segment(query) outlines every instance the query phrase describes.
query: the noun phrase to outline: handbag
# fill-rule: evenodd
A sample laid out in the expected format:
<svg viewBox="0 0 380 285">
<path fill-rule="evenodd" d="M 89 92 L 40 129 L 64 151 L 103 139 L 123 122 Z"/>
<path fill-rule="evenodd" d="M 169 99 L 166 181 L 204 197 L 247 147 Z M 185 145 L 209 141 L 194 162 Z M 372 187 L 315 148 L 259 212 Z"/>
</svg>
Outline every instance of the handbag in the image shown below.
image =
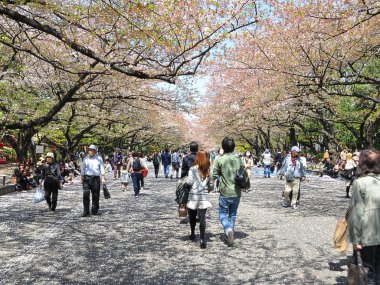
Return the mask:
<svg viewBox="0 0 380 285">
<path fill-rule="evenodd" d="M 44 200 L 45 200 L 44 195 L 44 191 L 42 187 L 38 187 L 36 190 L 36 191 L 33 197 L 33 201 L 34 203 L 38 203 Z"/>
<path fill-rule="evenodd" d="M 347 227 L 348 225 L 346 220 L 342 219 L 337 222 L 334 233 L 333 238 L 334 247 L 335 251 L 345 254 L 349 248 L 349 244 L 347 238 Z"/>
<path fill-rule="evenodd" d="M 246 189 L 250 188 L 250 182 L 248 174 L 243 164 L 242 163 L 239 169 L 236 174 L 235 179 L 235 183 L 241 187 L 242 189 Z"/>
<path fill-rule="evenodd" d="M 362 263 L 361 252 L 359 251 L 355 251 L 354 254 L 354 262 L 352 262 L 348 263 L 347 285 L 364 285 L 368 284 L 368 276 L 367 278 L 368 269 L 364 267 Z"/>
<path fill-rule="evenodd" d="M 186 217 L 187 215 L 187 209 L 186 204 L 180 204 L 178 212 L 179 213 L 179 217 Z"/>
<path fill-rule="evenodd" d="M 144 178 L 145 177 L 148 175 L 148 168 L 143 168 L 141 171 L 141 172 Z"/>
<path fill-rule="evenodd" d="M 186 204 L 188 200 L 189 193 L 190 187 L 187 183 L 187 176 L 182 178 L 177 182 L 176 187 L 176 193 L 175 191 L 176 196 L 175 201 L 179 204 Z"/>
<path fill-rule="evenodd" d="M 107 184 L 103 184 L 103 190 L 104 198 L 107 199 L 111 198 L 110 192 L 109 191 L 106 185 Z"/>
</svg>

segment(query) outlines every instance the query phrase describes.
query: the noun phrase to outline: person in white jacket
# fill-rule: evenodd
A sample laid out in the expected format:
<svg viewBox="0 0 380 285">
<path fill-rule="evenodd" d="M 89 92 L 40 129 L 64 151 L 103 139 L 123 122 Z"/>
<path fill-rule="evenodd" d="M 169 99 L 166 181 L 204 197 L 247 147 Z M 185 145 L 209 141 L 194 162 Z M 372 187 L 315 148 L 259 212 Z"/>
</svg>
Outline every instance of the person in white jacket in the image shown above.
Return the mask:
<svg viewBox="0 0 380 285">
<path fill-rule="evenodd" d="M 187 184 L 191 187 L 189 194 L 187 205 L 190 224 L 191 230 L 190 240 L 195 241 L 195 233 L 196 219 L 197 213 L 199 218 L 200 238 L 200 248 L 205 250 L 206 246 L 205 234 L 206 226 L 206 210 L 212 206 L 208 198 L 208 193 L 212 190 L 213 184 L 212 177 L 210 174 L 210 158 L 209 153 L 204 150 L 198 150 L 196 158 L 194 164 L 190 169 L 188 175 Z"/>
</svg>

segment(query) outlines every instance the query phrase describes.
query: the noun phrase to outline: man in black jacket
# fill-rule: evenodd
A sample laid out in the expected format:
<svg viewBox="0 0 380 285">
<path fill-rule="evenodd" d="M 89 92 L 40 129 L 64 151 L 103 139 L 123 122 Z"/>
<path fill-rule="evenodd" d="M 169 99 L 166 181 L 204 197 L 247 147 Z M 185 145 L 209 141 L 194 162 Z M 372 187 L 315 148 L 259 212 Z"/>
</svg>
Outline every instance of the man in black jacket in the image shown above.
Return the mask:
<svg viewBox="0 0 380 285">
<path fill-rule="evenodd" d="M 199 147 L 197 142 L 193 141 L 190 144 L 190 154 L 187 155 L 183 160 L 181 171 L 181 178 L 188 176 L 189 169 L 193 166 L 195 161 L 198 150 Z"/>
<path fill-rule="evenodd" d="M 190 154 L 186 155 L 183 160 L 182 164 L 181 173 L 181 178 L 188 176 L 189 169 L 193 166 L 195 161 L 198 150 L 199 147 L 197 142 L 193 141 L 190 144 Z M 189 218 L 187 217 L 186 217 L 179 222 L 182 224 L 186 224 L 189 222 Z M 181 205 L 178 206 L 181 207 Z"/>
</svg>

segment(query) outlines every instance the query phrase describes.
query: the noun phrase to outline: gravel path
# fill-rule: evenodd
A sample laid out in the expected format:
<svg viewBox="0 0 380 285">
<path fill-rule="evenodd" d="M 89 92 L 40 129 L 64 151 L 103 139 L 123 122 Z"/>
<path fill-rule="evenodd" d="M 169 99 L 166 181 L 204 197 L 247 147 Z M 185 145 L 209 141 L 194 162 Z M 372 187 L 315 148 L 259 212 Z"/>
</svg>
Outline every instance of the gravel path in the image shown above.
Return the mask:
<svg viewBox="0 0 380 285">
<path fill-rule="evenodd" d="M 301 204 L 298 210 L 281 207 L 281 196 L 285 181 L 274 178 L 262 178 L 256 171 L 252 178 L 252 191 L 243 195 L 238 212 L 235 237 L 235 247 L 229 248 L 223 242 L 222 228 L 217 216 L 218 193 L 209 193 L 213 207 L 207 214 L 207 250 L 199 249 L 199 231 L 197 226 L 197 243 L 188 241 L 190 231 L 189 225 L 180 224 L 174 197 L 176 179 L 154 178 L 152 167 L 138 200 L 134 197 L 132 187 L 122 193 L 119 180 L 110 180 L 108 184 L 112 198 L 106 201 L 102 196 L 100 203 L 102 216 L 80 217 L 83 209 L 81 185 L 77 182 L 59 191 L 57 214 L 45 213 L 46 203 L 32 204 L 32 192 L 18 192 L 0 197 L 0 259 L 0 284 L 216 284 L 345 284 L 347 257 L 332 250 L 332 236 L 337 220 L 344 216 L 349 200 L 345 198 L 344 181 L 311 175 L 302 185 Z"/>
</svg>

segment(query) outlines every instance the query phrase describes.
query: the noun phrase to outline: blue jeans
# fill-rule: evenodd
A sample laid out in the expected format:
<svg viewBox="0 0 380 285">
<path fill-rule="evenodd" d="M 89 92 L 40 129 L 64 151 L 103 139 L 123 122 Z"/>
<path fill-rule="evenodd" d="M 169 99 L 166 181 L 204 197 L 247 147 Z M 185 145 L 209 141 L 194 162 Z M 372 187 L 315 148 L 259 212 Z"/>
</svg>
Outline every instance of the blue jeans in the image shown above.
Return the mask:
<svg viewBox="0 0 380 285">
<path fill-rule="evenodd" d="M 164 174 L 167 179 L 168 175 L 169 177 L 170 165 L 164 165 Z"/>
<path fill-rule="evenodd" d="M 235 226 L 235 222 L 237 214 L 237 210 L 240 202 L 240 197 L 225 197 L 221 195 L 220 194 L 219 201 L 219 218 L 223 226 L 225 234 L 227 235 L 227 230 L 228 232 L 231 228 L 233 230 Z"/>
<path fill-rule="evenodd" d="M 270 177 L 271 171 L 270 172 L 271 165 L 269 164 L 264 164 L 264 176 L 266 176 Z"/>
<path fill-rule="evenodd" d="M 140 190 L 140 185 L 141 175 L 143 174 L 139 173 L 134 173 L 136 172 L 132 173 L 131 172 L 131 177 L 132 181 L 135 194 L 136 195 L 138 195 Z"/>
</svg>

